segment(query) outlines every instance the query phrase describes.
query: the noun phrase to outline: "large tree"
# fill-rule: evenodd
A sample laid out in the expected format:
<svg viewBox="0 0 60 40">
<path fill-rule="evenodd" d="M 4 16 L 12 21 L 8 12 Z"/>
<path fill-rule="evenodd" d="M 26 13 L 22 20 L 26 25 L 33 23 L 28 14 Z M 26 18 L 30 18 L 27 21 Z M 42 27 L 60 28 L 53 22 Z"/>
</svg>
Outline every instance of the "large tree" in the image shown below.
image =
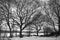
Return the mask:
<svg viewBox="0 0 60 40">
<path fill-rule="evenodd" d="M 0 0 L 0 10 L 1 18 L 0 19 L 3 20 L 1 21 L 6 20 L 8 26 L 10 30 L 10 38 L 11 36 L 11 29 L 10 22 L 9 21 L 11 17 L 11 13 L 9 12 L 10 4 L 11 1 L 5 0 Z"/>
<path fill-rule="evenodd" d="M 56 15 L 57 19 L 58 17 L 58 21 L 59 31 L 56 33 L 60 34 L 60 2 L 59 4 L 60 1 L 58 0 L 54 0 L 50 1 L 50 4 L 49 4 L 52 10 Z"/>
<path fill-rule="evenodd" d="M 27 25 L 31 24 L 32 20 L 32 15 L 35 13 L 33 12 L 34 10 L 35 9 L 40 6 L 34 1 L 32 1 L 20 0 L 18 4 L 18 8 L 17 6 L 18 10 L 16 10 L 20 13 L 17 13 L 17 14 L 20 19 L 20 38 L 22 35 L 22 30 L 27 27 Z M 24 27 L 21 26 L 25 25 L 24 26 Z M 32 4 L 31 5 L 31 3 L 32 3 Z"/>
<path fill-rule="evenodd" d="M 50 16 L 52 15 L 51 10 L 49 9 L 49 5 L 48 6 L 46 1 L 40 1 L 40 0 L 20 0 L 16 2 L 16 1 L 15 2 L 12 1 L 13 3 L 10 3 L 9 1 L 8 2 L 4 2 L 5 3 L 5 5 L 3 3 L 0 2 L 0 3 L 3 4 L 4 7 L 5 9 L 3 9 L 3 7 L 0 8 L 3 9 L 5 14 L 8 16 L 5 18 L 6 19 L 7 24 L 10 30 L 10 36 L 11 36 L 11 28 L 15 28 L 15 26 L 17 26 L 20 27 L 20 37 L 22 37 L 22 31 L 29 26 L 29 30 L 31 28 L 30 26 L 32 25 L 35 25 L 36 26 L 36 33 L 37 33 L 37 37 L 40 30 L 40 31 L 42 26 L 41 26 L 43 22 L 45 24 L 44 22 L 47 22 L 48 24 L 47 25 L 49 24 L 52 25 L 53 27 L 52 27 L 56 31 L 56 29 L 55 29 L 55 24 L 54 21 L 52 19 L 53 17 Z M 9 19 L 12 19 L 13 21 L 12 21 L 13 23 L 12 23 L 12 26 L 10 26 L 10 20 Z M 29 35 L 30 35 L 30 32 L 29 32 Z M 5 11 L 6 8 L 6 11 Z M 6 12 L 6 13 L 5 12 Z M 6 14 L 7 13 L 7 14 Z M 1 18 L 2 19 L 2 18 Z M 4 19 L 4 18 L 3 18 Z M 48 19 L 48 20 L 47 20 Z M 45 27 L 45 26 L 44 26 Z"/>
<path fill-rule="evenodd" d="M 20 24 L 20 37 L 22 37 L 22 30 L 25 29 L 27 26 L 32 24 L 36 26 L 36 30 L 37 30 L 37 36 L 39 31 L 40 31 L 40 29 L 38 29 L 38 24 L 40 24 L 41 22 L 44 22 L 44 21 L 49 22 L 50 21 L 51 25 L 53 25 L 54 29 L 56 31 L 54 22 L 50 16 L 50 12 L 48 10 L 49 9 L 49 5 L 46 5 L 45 1 L 39 1 L 39 0 L 37 1 L 35 0 L 35 1 L 33 0 L 32 1 L 20 0 L 17 4 L 18 7 L 17 7 L 17 10 L 18 11 L 17 14 L 20 20 L 20 23 L 17 24 Z M 50 20 L 46 20 L 46 18 Z M 47 15 L 49 15 L 47 16 Z M 47 6 L 48 6 L 48 7 Z M 47 7 L 47 8 L 46 7 Z M 42 16 L 43 15 L 43 16 Z"/>
</svg>

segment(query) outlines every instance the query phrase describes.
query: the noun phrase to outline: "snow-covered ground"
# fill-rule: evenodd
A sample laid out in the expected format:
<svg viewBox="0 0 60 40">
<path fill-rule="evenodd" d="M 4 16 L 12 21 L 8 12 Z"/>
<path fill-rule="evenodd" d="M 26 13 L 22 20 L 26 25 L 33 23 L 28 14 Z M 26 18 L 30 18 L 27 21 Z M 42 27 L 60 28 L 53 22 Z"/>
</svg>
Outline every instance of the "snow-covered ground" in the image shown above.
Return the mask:
<svg viewBox="0 0 60 40">
<path fill-rule="evenodd" d="M 11 40 L 60 40 L 60 37 L 23 37 L 25 38 L 14 37 L 15 38 L 11 38 Z"/>
<path fill-rule="evenodd" d="M 0 38 L 0 40 L 60 40 L 60 36 L 58 37 L 38 37 L 34 36 L 32 37 L 25 37 L 21 38 L 17 37 L 9 38 L 3 38 L 5 39 L 1 38 L 3 39 Z"/>
</svg>

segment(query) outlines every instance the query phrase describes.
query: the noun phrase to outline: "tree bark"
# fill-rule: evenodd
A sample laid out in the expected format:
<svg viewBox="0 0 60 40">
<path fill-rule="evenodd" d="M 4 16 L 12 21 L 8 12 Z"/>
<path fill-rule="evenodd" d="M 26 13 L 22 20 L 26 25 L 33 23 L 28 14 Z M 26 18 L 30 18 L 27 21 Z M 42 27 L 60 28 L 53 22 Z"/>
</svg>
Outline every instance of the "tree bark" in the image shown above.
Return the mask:
<svg viewBox="0 0 60 40">
<path fill-rule="evenodd" d="M 29 35 L 28 35 L 29 37 L 31 33 L 30 26 L 29 28 Z"/>
<path fill-rule="evenodd" d="M 58 24 L 59 28 L 59 35 L 60 33 L 60 17 L 57 18 L 59 18 L 58 22 L 59 26 Z"/>
<path fill-rule="evenodd" d="M 20 25 L 20 37 L 22 37 L 22 27 Z"/>
<path fill-rule="evenodd" d="M 10 38 L 12 38 L 12 34 L 11 29 L 10 27 Z"/>
<path fill-rule="evenodd" d="M 20 38 L 24 37 L 22 35 L 22 28 L 23 24 L 22 21 L 22 17 L 20 17 L 20 24 L 21 22 L 20 29 Z"/>
<path fill-rule="evenodd" d="M 8 15 L 7 13 L 8 16 L 6 20 L 7 20 L 7 25 L 9 26 L 10 32 L 10 38 L 12 38 L 11 29 L 9 21 L 9 14 L 10 14 L 8 9 Z"/>
<path fill-rule="evenodd" d="M 12 38 L 11 31 L 10 24 L 9 23 L 9 19 L 7 23 L 8 24 L 10 31 L 10 38 Z"/>
<path fill-rule="evenodd" d="M 22 35 L 22 23 L 20 26 L 20 38 L 24 37 Z"/>
<path fill-rule="evenodd" d="M 37 34 L 38 37 L 38 26 L 36 26 Z"/>
</svg>

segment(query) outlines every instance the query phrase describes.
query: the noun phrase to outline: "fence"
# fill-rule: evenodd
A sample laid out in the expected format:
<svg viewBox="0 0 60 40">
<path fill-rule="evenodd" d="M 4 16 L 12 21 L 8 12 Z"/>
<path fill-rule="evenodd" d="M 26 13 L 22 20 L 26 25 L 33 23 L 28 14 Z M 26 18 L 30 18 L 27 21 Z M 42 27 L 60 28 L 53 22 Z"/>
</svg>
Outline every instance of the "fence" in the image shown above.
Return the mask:
<svg viewBox="0 0 60 40">
<path fill-rule="evenodd" d="M 22 31 L 22 35 L 25 36 L 37 36 L 37 32 L 35 30 L 34 32 L 30 31 Z M 9 37 L 10 35 L 10 31 L 2 31 L 4 30 L 0 31 L 0 37 Z M 19 37 L 20 33 L 20 31 L 11 31 L 12 36 L 15 37 Z M 39 32 L 38 35 L 38 36 L 43 35 L 45 34 L 43 32 Z"/>
</svg>

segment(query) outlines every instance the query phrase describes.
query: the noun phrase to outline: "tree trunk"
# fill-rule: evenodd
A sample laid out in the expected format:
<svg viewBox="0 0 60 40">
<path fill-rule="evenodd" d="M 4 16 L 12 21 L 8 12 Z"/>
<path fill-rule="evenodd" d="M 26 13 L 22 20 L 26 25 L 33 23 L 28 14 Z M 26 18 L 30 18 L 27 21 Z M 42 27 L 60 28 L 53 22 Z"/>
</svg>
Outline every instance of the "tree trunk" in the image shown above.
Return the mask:
<svg viewBox="0 0 60 40">
<path fill-rule="evenodd" d="M 31 31 L 29 26 L 29 35 L 27 36 L 30 36 L 30 33 Z"/>
<path fill-rule="evenodd" d="M 10 23 L 9 25 L 9 20 L 8 18 L 7 23 L 8 24 L 10 31 L 10 38 L 12 38 L 11 32 Z"/>
<path fill-rule="evenodd" d="M 0 28 L 0 39 L 1 37 L 1 26 Z"/>
<path fill-rule="evenodd" d="M 37 37 L 38 35 L 38 30 L 37 32 Z"/>
<path fill-rule="evenodd" d="M 28 35 L 29 37 L 31 33 L 29 29 L 29 35 Z"/>
<path fill-rule="evenodd" d="M 22 23 L 20 26 L 20 38 L 24 37 L 22 35 Z"/>
<path fill-rule="evenodd" d="M 11 28 L 9 28 L 10 30 L 10 38 L 12 38 L 12 35 Z"/>
<path fill-rule="evenodd" d="M 9 20 L 8 18 L 7 23 L 8 24 L 10 31 L 10 38 L 12 38 L 11 32 L 10 23 L 9 25 Z"/>
<path fill-rule="evenodd" d="M 59 36 L 60 34 L 60 17 L 58 15 L 58 23 L 59 31 L 55 33 L 56 35 L 54 36 Z"/>
<path fill-rule="evenodd" d="M 37 32 L 37 37 L 38 35 L 38 25 L 36 28 Z"/>
<path fill-rule="evenodd" d="M 60 33 L 60 17 L 57 18 L 59 18 L 58 23 L 59 21 L 58 25 L 59 23 L 58 27 L 59 25 L 59 35 Z"/>
</svg>

